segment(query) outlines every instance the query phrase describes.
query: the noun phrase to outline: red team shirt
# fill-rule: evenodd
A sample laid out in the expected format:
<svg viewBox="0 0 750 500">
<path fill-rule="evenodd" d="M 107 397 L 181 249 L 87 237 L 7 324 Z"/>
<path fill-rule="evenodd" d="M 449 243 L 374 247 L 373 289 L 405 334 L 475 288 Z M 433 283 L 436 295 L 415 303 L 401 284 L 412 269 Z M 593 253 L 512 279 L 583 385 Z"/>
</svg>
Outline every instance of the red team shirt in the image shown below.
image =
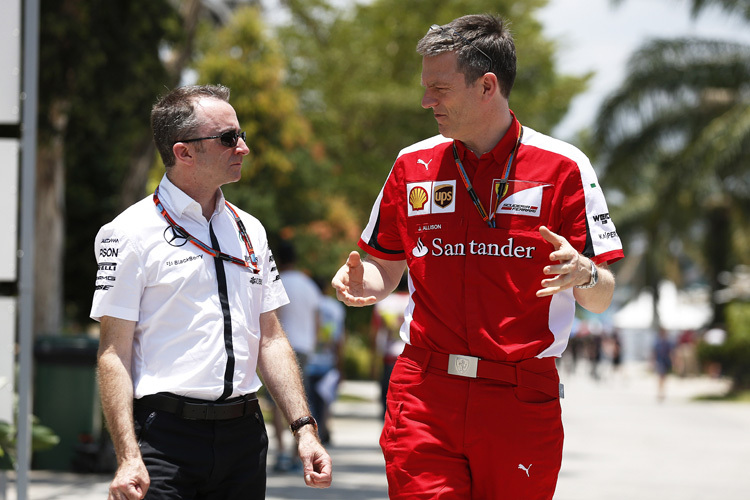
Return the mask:
<svg viewBox="0 0 750 500">
<path fill-rule="evenodd" d="M 453 140 L 438 135 L 401 151 L 374 206 L 358 245 L 369 254 L 387 260 L 408 261 L 410 298 L 401 330 L 402 339 L 412 345 L 443 353 L 461 354 L 499 361 L 517 361 L 533 357 L 561 356 L 567 344 L 576 309 L 572 289 L 539 299 L 535 294 L 546 277 L 542 272 L 554 248 L 538 233 L 541 225 L 566 238 L 574 248 L 597 263 L 613 263 L 624 254 L 595 173 L 588 159 L 577 148 L 524 127 L 521 143 L 509 175 L 508 188 L 498 204 L 495 229 L 482 220 L 461 179 L 452 153 Z M 520 124 L 514 117 L 510 129 L 493 150 L 478 158 L 457 140 L 457 152 L 486 211 L 495 206 L 495 190 L 517 140 Z"/>
</svg>

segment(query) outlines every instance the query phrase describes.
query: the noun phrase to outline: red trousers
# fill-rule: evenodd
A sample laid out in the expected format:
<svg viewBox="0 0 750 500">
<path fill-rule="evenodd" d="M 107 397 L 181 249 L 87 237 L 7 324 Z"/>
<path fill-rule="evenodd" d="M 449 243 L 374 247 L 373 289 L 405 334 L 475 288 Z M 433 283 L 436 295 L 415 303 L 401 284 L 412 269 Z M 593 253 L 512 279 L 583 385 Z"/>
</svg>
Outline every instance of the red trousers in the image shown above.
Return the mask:
<svg viewBox="0 0 750 500">
<path fill-rule="evenodd" d="M 455 376 L 440 370 L 422 366 L 417 362 L 402 355 L 396 364 L 390 380 L 384 428 L 379 441 L 385 457 L 390 499 L 550 500 L 553 496 L 562 459 L 563 433 L 559 400 L 537 391 L 486 379 Z M 543 374 L 558 380 L 556 371 Z"/>
</svg>

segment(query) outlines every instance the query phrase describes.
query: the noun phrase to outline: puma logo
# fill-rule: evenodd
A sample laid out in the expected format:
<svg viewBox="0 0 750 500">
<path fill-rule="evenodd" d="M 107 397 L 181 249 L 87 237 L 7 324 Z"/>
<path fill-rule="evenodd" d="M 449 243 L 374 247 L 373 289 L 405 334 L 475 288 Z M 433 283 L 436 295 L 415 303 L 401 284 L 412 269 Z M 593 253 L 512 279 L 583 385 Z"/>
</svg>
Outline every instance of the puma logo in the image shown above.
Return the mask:
<svg viewBox="0 0 750 500">
<path fill-rule="evenodd" d="M 519 463 L 518 468 L 524 471 L 526 473 L 527 477 L 531 477 L 529 475 L 529 470 L 533 464 L 531 464 L 527 467 L 526 467 Z"/>
<path fill-rule="evenodd" d="M 425 160 L 419 159 L 418 158 L 417 163 L 424 165 L 426 170 L 430 169 L 429 168 L 429 163 L 431 163 L 432 159 L 428 162 L 423 161 Z"/>
</svg>

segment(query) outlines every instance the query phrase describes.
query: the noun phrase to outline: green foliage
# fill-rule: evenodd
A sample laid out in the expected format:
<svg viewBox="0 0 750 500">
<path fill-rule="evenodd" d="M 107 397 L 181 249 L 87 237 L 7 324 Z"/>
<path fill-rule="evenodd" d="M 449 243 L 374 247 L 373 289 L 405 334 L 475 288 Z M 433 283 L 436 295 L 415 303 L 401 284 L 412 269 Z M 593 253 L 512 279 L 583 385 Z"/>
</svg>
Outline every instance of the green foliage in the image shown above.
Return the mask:
<svg viewBox="0 0 750 500">
<path fill-rule="evenodd" d="M 294 240 L 302 267 L 313 270 L 316 276 L 330 276 L 334 273 L 333 262 L 338 268 L 339 252 L 336 242 L 342 240 L 342 233 L 351 238 L 350 222 L 338 220 L 331 212 L 341 204 L 327 181 L 332 172 L 323 147 L 314 138 L 310 124 L 299 108 L 297 93 L 287 86 L 284 79 L 286 63 L 278 43 L 267 35 L 261 14 L 257 8 L 249 7 L 236 10 L 232 20 L 221 30 L 201 33 L 199 40 L 200 57 L 195 66 L 201 82 L 220 82 L 232 90 L 231 100 L 243 129 L 247 132 L 250 151 L 241 182 L 223 187 L 228 198 L 260 219 L 268 231 L 272 246 L 282 237 Z M 321 267 L 320 262 L 330 263 Z"/>
<path fill-rule="evenodd" d="M 14 425 L 0 420 L 0 469 L 10 469 L 14 467 L 15 459 L 17 429 Z M 60 439 L 50 428 L 40 424 L 38 418 L 34 416 L 32 420 L 31 438 L 32 444 L 32 451 L 39 451 L 51 448 L 59 444 Z"/>
<path fill-rule="evenodd" d="M 115 216 L 120 204 L 116 194 L 140 145 L 150 140 L 149 123 L 150 109 L 156 95 L 163 91 L 169 80 L 159 56 L 160 43 L 177 37 L 169 27 L 175 24 L 175 14 L 168 0 L 133 0 L 126 2 L 107 2 L 103 0 L 42 0 L 40 26 L 39 121 L 39 148 L 46 148 L 56 137 L 64 140 L 65 196 L 66 226 L 65 291 L 68 318 L 80 321 L 87 319 L 96 269 L 91 250 L 94 236 L 101 225 Z"/>
<path fill-rule="evenodd" d="M 379 0 L 355 5 L 352 11 L 335 11 L 319 0 L 314 2 L 290 1 L 294 14 L 293 24 L 279 32 L 290 62 L 290 83 L 299 91 L 303 108 L 313 125 L 316 136 L 323 142 L 339 176 L 334 179 L 336 192 L 343 193 L 350 202 L 348 209 L 361 223 L 367 220 L 371 207 L 399 150 L 417 141 L 438 134 L 432 114 L 420 107 L 422 92 L 420 84 L 421 59 L 414 48 L 432 23 L 445 23 L 464 14 L 485 12 L 500 13 L 512 21 L 519 62 L 517 82 L 511 96 L 511 105 L 521 122 L 546 133 L 561 119 L 573 97 L 584 89 L 587 77 L 563 77 L 555 73 L 553 60 L 555 44 L 543 38 L 541 24 L 533 18 L 534 11 L 546 4 L 545 0 L 520 2 L 515 0 L 485 1 L 405 2 L 401 0 Z"/>
<path fill-rule="evenodd" d="M 712 289 L 717 289 L 719 273 L 749 261 L 747 209 L 750 205 L 749 171 L 750 161 L 750 104 L 746 84 L 750 77 L 750 47 L 732 42 L 686 38 L 682 39 L 647 41 L 630 59 L 627 78 L 600 108 L 592 141 L 604 172 L 602 183 L 624 195 L 611 199 L 610 209 L 624 243 L 645 239 L 649 248 L 658 250 L 645 253 L 645 281 L 635 285 L 653 287 L 663 276 L 678 281 L 681 273 L 671 273 L 670 269 L 679 269 L 680 261 L 688 258 L 700 266 Z M 715 305 L 715 321 L 721 321 L 722 307 Z M 669 251 L 677 243 L 682 250 L 674 254 Z"/>
<path fill-rule="evenodd" d="M 371 351 L 368 347 L 364 339 L 360 336 L 348 336 L 344 346 L 343 357 L 344 355 L 344 375 L 347 380 L 364 380 L 369 379 L 373 360 Z"/>
<path fill-rule="evenodd" d="M 719 345 L 700 344 L 698 352 L 700 359 L 704 362 L 714 362 L 721 365 L 723 374 L 731 378 L 733 392 L 745 391 L 750 390 L 750 303 L 735 302 L 729 305 L 726 310 L 727 326 L 727 337 L 724 343 Z"/>
</svg>

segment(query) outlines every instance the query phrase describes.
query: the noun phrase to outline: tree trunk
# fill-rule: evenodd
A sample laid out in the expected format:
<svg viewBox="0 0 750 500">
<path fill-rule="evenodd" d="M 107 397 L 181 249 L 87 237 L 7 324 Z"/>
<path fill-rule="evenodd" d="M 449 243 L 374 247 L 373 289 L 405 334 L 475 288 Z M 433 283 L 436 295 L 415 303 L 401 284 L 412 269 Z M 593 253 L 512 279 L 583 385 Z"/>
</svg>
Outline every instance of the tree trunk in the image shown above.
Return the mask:
<svg viewBox="0 0 750 500">
<path fill-rule="evenodd" d="M 713 317 L 712 324 L 719 326 L 724 325 L 726 304 L 717 302 L 715 298 L 716 292 L 722 288 L 719 277 L 722 272 L 729 270 L 729 257 L 731 253 L 731 224 L 730 219 L 731 215 L 728 206 L 722 204 L 709 208 L 707 216 L 710 229 L 706 239 L 706 253 L 708 264 L 711 303 L 713 311 Z"/>
<path fill-rule="evenodd" d="M 36 171 L 36 191 L 34 279 L 34 325 L 33 330 L 35 335 L 58 335 L 62 332 L 63 308 L 63 270 L 65 247 L 65 184 L 64 135 L 67 125 L 68 115 L 65 103 L 58 103 L 51 107 L 50 113 L 55 132 L 48 142 L 38 148 Z"/>
</svg>

